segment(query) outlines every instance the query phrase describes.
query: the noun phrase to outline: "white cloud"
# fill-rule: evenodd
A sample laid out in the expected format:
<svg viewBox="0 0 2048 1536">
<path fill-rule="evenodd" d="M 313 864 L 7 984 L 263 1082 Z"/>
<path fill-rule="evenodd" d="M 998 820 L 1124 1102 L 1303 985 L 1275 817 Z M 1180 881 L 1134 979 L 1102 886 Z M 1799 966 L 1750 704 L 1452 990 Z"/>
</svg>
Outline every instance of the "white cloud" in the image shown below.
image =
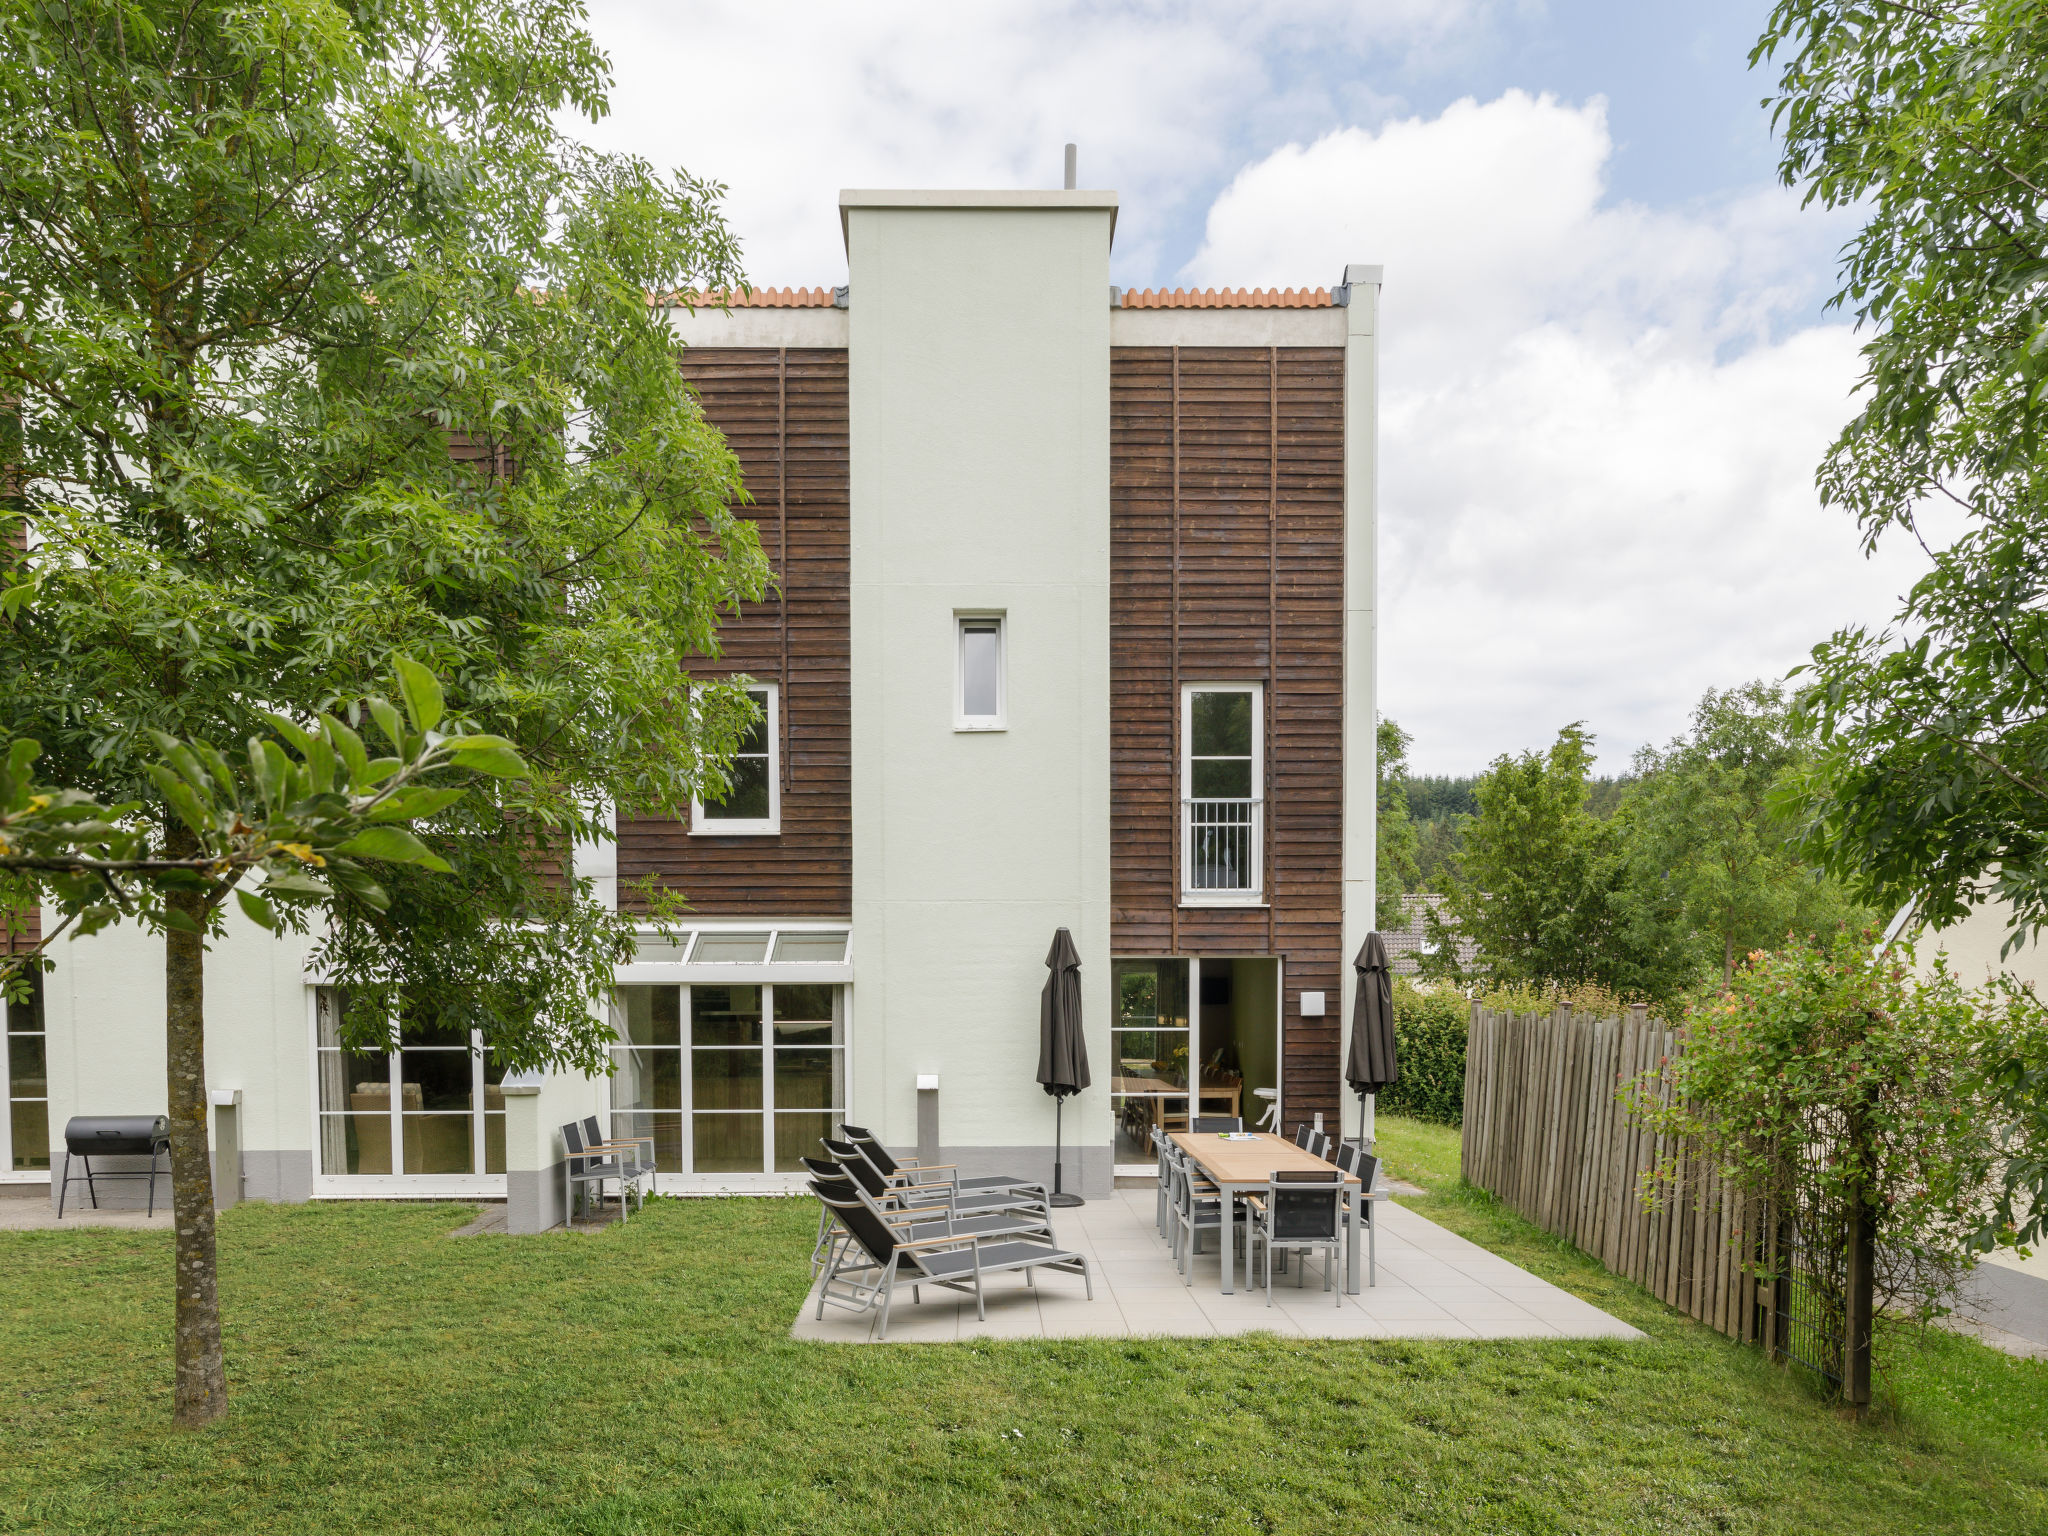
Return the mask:
<svg viewBox="0 0 2048 1536">
<path fill-rule="evenodd" d="M 1855 339 L 1845 326 L 1815 321 L 1813 282 L 1843 231 L 1773 190 L 1684 211 L 1655 211 L 1603 198 L 1604 170 L 1612 149 L 1600 100 L 1574 106 L 1513 91 L 1497 100 L 1285 147 L 1242 171 L 1212 206 L 1204 244 L 1183 275 L 1205 285 L 1321 283 L 1348 261 L 1383 261 L 1381 707 L 1416 735 L 1416 763 L 1426 771 L 1468 771 L 1500 752 L 1545 744 L 1560 725 L 1583 717 L 1600 736 L 1605 767 L 1620 768 L 1636 745 L 1679 730 L 1702 689 L 1783 673 L 1838 623 L 1886 619 L 1912 570 L 1903 550 L 1864 562 L 1848 519 L 1818 507 L 1812 469 L 1844 417 L 1857 370 Z"/>
<path fill-rule="evenodd" d="M 1422 49 L 1462 46 L 1490 0 L 1292 0 L 1286 5 L 1245 6 L 1230 0 L 1144 0 L 1120 6 L 1089 0 L 1011 0 L 935 6 L 927 0 L 869 0 L 858 7 L 785 0 L 712 0 L 683 7 L 656 0 L 596 0 L 591 27 L 615 63 L 614 115 L 580 136 L 725 181 L 755 281 L 812 285 L 844 280 L 835 198 L 840 187 L 1058 186 L 1063 143 L 1079 142 L 1083 184 L 1115 187 L 1125 196 L 1115 257 L 1121 282 L 1151 280 L 1164 229 L 1179 212 L 1190 212 L 1243 158 L 1247 141 L 1266 145 L 1360 109 L 1359 61 L 1398 63 Z"/>
</svg>

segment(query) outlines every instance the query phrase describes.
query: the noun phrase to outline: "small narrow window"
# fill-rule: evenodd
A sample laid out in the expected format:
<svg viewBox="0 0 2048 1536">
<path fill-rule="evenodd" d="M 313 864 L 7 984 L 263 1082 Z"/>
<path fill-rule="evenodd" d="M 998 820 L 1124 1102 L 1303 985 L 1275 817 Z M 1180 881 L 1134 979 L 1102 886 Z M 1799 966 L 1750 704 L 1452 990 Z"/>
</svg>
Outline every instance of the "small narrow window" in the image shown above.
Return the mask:
<svg viewBox="0 0 2048 1536">
<path fill-rule="evenodd" d="M 1254 684 L 1196 684 L 1183 689 L 1182 838 L 1182 902 L 1221 904 L 1256 903 L 1261 899 L 1263 864 L 1262 688 Z"/>
<path fill-rule="evenodd" d="M 693 807 L 692 832 L 699 835 L 755 835 L 779 833 L 779 689 L 772 684 L 748 688 L 748 693 L 761 715 L 744 736 L 728 770 L 728 788 L 717 800 L 698 800 Z"/>
<path fill-rule="evenodd" d="M 956 702 L 956 728 L 964 730 L 994 730 L 1005 728 L 1005 692 L 1004 621 L 1001 615 L 963 615 L 958 617 L 958 688 Z"/>
</svg>

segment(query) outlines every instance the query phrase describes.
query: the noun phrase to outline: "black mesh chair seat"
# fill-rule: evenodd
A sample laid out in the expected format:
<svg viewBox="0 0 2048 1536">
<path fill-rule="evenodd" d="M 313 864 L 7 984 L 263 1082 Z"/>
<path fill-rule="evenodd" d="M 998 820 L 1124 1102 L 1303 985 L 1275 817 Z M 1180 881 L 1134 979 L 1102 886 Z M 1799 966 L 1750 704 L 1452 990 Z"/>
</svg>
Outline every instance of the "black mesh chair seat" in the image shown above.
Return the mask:
<svg viewBox="0 0 2048 1536">
<path fill-rule="evenodd" d="M 1343 1285 L 1331 1284 L 1338 1268 L 1346 1187 L 1341 1169 L 1322 1170 L 1278 1170 L 1271 1174 L 1264 1196 L 1252 1204 L 1251 1243 L 1265 1243 L 1267 1304 L 1272 1305 L 1272 1280 L 1276 1250 L 1303 1252 L 1320 1249 L 1325 1257 L 1324 1290 L 1335 1292 L 1334 1304 L 1342 1307 Z M 1297 1285 L 1302 1285 L 1306 1267 L 1297 1263 Z"/>
</svg>

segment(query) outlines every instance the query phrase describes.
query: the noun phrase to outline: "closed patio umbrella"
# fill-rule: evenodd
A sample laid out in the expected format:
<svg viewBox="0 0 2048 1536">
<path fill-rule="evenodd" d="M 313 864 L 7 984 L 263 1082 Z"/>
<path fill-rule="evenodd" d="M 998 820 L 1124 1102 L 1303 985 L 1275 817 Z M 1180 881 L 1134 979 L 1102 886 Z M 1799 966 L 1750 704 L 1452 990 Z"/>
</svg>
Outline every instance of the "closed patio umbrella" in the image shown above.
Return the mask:
<svg viewBox="0 0 2048 1536">
<path fill-rule="evenodd" d="M 1346 1080 L 1361 1098 L 1361 1143 L 1371 1141 L 1373 1096 L 1398 1078 L 1390 967 L 1383 941 L 1377 931 L 1368 934 L 1354 963 L 1357 979 L 1350 1046 L 1346 1067 Z"/>
<path fill-rule="evenodd" d="M 1086 1089 L 1091 1081 L 1082 1026 L 1082 1005 L 1079 957 L 1067 927 L 1058 928 L 1045 962 L 1050 972 L 1041 995 L 1041 1049 L 1036 1081 L 1056 1100 L 1055 1180 L 1052 1204 L 1068 1208 L 1086 1203 L 1079 1196 L 1063 1192 L 1063 1107 L 1065 1098 Z"/>
</svg>

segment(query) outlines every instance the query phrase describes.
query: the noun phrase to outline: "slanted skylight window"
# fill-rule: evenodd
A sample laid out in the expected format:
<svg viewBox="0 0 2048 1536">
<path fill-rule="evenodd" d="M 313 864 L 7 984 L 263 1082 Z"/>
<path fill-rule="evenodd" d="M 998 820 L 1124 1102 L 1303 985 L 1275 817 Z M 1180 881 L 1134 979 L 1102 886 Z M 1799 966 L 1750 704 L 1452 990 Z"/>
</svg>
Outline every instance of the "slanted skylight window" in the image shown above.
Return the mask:
<svg viewBox="0 0 2048 1536">
<path fill-rule="evenodd" d="M 785 931 L 778 933 L 772 958 L 777 962 L 838 963 L 845 960 L 847 935 L 845 931 Z"/>
<path fill-rule="evenodd" d="M 692 963 L 760 963 L 766 958 L 770 935 L 768 931 L 746 932 L 705 932 L 700 934 L 692 958 Z"/>
</svg>

